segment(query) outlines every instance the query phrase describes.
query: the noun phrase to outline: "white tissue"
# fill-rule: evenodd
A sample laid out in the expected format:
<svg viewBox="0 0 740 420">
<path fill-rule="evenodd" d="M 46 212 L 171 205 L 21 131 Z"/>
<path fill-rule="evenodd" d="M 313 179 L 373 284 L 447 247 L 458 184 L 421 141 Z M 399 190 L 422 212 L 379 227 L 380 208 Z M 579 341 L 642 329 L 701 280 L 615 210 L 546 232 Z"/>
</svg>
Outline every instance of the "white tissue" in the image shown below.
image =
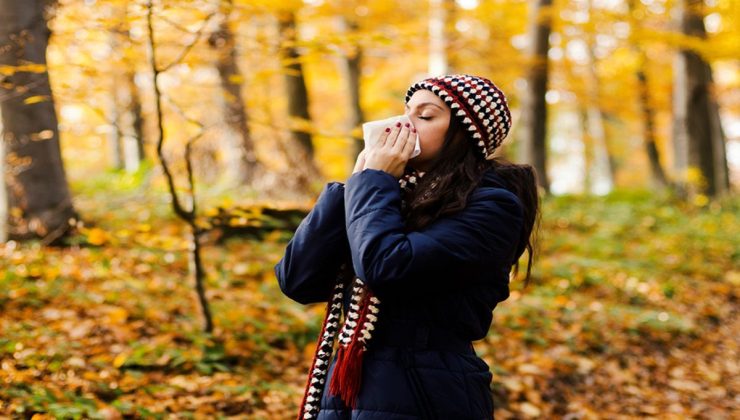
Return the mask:
<svg viewBox="0 0 740 420">
<path fill-rule="evenodd" d="M 375 144 L 386 127 L 393 127 L 397 122 L 401 122 L 402 124 L 411 123 L 409 119 L 406 115 L 397 115 L 386 119 L 367 122 L 362 125 L 363 131 L 363 136 L 365 143 L 365 148 L 367 149 Z M 410 158 L 413 158 L 421 153 L 418 131 L 417 133 L 415 146 Z"/>
</svg>

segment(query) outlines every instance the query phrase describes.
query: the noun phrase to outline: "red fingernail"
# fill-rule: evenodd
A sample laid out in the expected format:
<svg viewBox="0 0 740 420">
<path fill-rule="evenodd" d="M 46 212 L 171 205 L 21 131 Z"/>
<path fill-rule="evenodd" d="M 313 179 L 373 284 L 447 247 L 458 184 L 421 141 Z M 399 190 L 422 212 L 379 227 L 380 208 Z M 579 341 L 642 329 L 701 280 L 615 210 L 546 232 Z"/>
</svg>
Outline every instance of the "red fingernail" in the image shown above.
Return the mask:
<svg viewBox="0 0 740 420">
<path fill-rule="evenodd" d="M 385 130 L 386 132 L 390 132 L 392 130 L 390 128 L 386 128 Z"/>
<path fill-rule="evenodd" d="M 412 130 L 413 133 L 416 133 L 416 129 L 414 127 Z"/>
<path fill-rule="evenodd" d="M 401 123 L 399 122 L 397 122 L 396 127 L 400 127 L 401 125 Z"/>
<path fill-rule="evenodd" d="M 409 123 L 405 123 L 405 127 L 409 127 L 411 125 Z"/>
</svg>

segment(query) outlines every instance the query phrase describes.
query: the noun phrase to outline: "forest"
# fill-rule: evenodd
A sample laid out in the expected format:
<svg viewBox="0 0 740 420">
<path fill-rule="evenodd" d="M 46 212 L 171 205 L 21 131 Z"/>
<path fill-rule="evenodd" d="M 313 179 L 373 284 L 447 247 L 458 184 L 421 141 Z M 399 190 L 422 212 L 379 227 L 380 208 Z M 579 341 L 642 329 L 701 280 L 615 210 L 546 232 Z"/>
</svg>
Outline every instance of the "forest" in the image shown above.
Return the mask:
<svg viewBox="0 0 740 420">
<path fill-rule="evenodd" d="M 0 0 L 0 169 L 5 187 L 0 189 L 0 418 L 46 419 L 199 418 L 291 419 L 297 415 L 324 315 L 325 304 L 301 305 L 282 294 L 274 269 L 294 233 L 329 181 L 346 182 L 364 146 L 362 123 L 402 114 L 407 86 L 429 76 L 470 73 L 491 79 L 506 95 L 513 124 L 497 155 L 535 169 L 541 211 L 533 254 L 525 253 L 510 284 L 512 294 L 496 307 L 487 337 L 473 343 L 477 354 L 490 366 L 496 419 L 599 419 L 603 418 L 728 419 L 740 417 L 740 321 L 740 3 L 736 0 L 301 0 Z M 532 276 L 526 287 L 522 279 L 529 267 Z"/>
</svg>

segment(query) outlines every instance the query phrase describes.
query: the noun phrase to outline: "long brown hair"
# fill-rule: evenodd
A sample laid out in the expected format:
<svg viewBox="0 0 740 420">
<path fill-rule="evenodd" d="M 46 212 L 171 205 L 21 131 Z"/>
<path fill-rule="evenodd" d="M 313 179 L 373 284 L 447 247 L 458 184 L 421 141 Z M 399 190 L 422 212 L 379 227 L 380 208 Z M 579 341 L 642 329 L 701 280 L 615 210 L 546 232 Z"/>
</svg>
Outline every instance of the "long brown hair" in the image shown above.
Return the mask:
<svg viewBox="0 0 740 420">
<path fill-rule="evenodd" d="M 533 239 L 538 235 L 531 235 L 536 226 L 539 231 L 540 205 L 535 169 L 530 165 L 512 163 L 499 156 L 486 161 L 475 147 L 475 143 L 463 131 L 457 118 L 451 115 L 443 146 L 427 173 L 419 179 L 418 185 L 404 198 L 409 204 L 403 213 L 407 231 L 418 230 L 428 225 L 440 217 L 457 212 L 465 208 L 469 196 L 482 180 L 484 172 L 492 168 L 506 183 L 506 188 L 515 194 L 523 204 L 524 224 L 515 255 L 514 278 L 519 273 L 519 258 L 526 248 L 528 252 L 527 272 L 524 280 L 526 288 L 529 282 L 535 249 Z"/>
</svg>

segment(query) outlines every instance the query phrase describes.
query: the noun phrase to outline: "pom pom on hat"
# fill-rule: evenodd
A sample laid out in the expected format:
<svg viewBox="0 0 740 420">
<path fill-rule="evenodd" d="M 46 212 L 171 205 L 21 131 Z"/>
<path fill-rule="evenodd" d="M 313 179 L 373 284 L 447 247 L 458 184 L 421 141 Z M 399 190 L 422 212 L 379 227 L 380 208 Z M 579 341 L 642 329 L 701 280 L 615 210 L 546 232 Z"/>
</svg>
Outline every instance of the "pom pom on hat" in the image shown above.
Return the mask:
<svg viewBox="0 0 740 420">
<path fill-rule="evenodd" d="M 469 138 L 475 141 L 484 158 L 488 160 L 493 158 L 494 151 L 503 141 L 511 128 L 511 117 L 506 98 L 503 92 L 490 80 L 482 77 L 465 74 L 456 74 L 427 78 L 413 84 L 408 88 L 405 99 L 406 104 L 417 90 L 424 89 L 431 91 L 442 99 L 451 109 L 453 118 L 457 118 L 469 134 Z"/>
</svg>

